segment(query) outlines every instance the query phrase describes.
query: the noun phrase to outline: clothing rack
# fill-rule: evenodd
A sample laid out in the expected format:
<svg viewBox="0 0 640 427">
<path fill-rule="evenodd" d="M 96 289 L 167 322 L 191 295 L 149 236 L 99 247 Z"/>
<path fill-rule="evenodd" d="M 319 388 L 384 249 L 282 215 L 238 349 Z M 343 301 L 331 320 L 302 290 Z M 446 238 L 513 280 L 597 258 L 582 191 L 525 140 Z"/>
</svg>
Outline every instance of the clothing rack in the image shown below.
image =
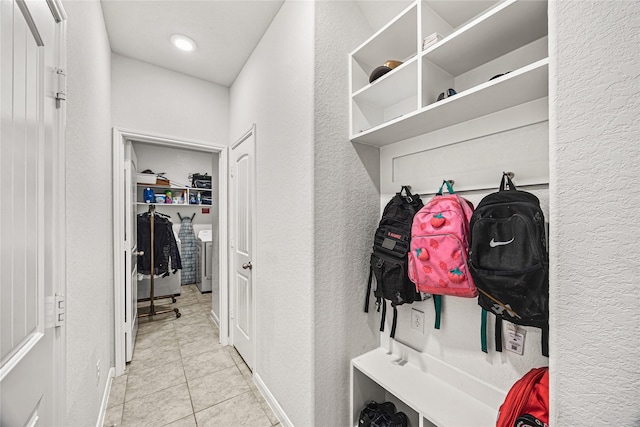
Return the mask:
<svg viewBox="0 0 640 427">
<path fill-rule="evenodd" d="M 150 304 L 148 312 L 140 313 L 139 312 L 138 317 L 147 317 L 170 312 L 173 311 L 178 319 L 181 315 L 178 308 L 166 308 L 156 311 L 154 291 L 155 267 L 155 238 L 154 234 L 155 205 L 149 205 L 150 223 L 150 248 L 151 252 L 150 257 L 151 262 L 150 275 L 150 299 L 149 297 Z M 173 298 L 173 302 L 175 302 L 175 298 Z"/>
</svg>

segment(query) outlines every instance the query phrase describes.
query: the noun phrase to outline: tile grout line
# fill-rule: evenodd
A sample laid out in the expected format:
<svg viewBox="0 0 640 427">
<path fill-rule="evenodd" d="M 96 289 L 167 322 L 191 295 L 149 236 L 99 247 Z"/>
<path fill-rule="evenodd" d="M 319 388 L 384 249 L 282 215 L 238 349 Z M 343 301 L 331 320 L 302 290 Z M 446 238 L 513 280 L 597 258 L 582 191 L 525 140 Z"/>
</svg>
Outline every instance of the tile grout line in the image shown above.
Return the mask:
<svg viewBox="0 0 640 427">
<path fill-rule="evenodd" d="M 175 322 L 176 318 L 172 318 L 168 319 L 159 319 L 159 323 L 170 323 L 170 328 L 174 333 L 180 359 L 179 360 L 185 381 L 184 383 L 176 384 L 164 388 L 156 389 L 147 394 L 139 396 L 127 401 L 127 396 L 130 392 L 129 387 L 129 383 L 131 371 L 130 365 L 125 368 L 125 374 L 127 377 L 124 385 L 124 389 L 122 407 L 122 411 L 119 424 L 123 424 L 125 412 L 125 407 L 127 404 L 146 397 L 156 392 L 162 391 L 182 384 L 186 384 L 192 410 L 191 414 L 197 427 L 197 422 L 196 413 L 190 388 L 186 373 L 184 362 L 185 357 L 182 352 L 179 337 L 178 339 L 179 333 Z M 194 309 L 194 314 L 207 313 L 209 309 L 207 301 L 203 302 L 197 299 L 194 303 L 178 308 L 189 307 Z M 234 362 L 234 366 L 246 383 L 247 383 L 247 379 L 242 373 L 237 361 L 232 356 L 232 361 Z M 156 333 L 166 325 L 160 325 L 157 330 L 146 331 L 138 336 L 141 338 L 152 333 Z M 247 393 L 247 391 L 236 396 L 229 398 L 201 410 L 204 410 L 220 404 L 229 400 Z M 175 362 L 169 361 L 153 369 L 157 369 L 170 364 L 174 364 Z M 252 392 L 254 399 L 258 399 L 249 384 L 249 391 Z M 216 351 L 224 350 L 224 345 L 211 351 L 215 352 Z M 164 425 L 168 425 L 187 417 L 183 417 Z M 203 353 L 198 353 L 198 354 L 189 356 L 192 358 L 195 357 Z M 191 291 L 189 297 L 195 294 Z M 187 296 L 186 290 L 183 295 Z M 266 411 L 261 407 L 263 413 Z M 196 325 L 200 322 L 197 322 L 193 325 Z M 196 378 L 191 381 L 198 379 Z"/>
<path fill-rule="evenodd" d="M 178 345 L 180 353 L 180 363 L 182 368 L 186 383 L 190 401 L 191 405 L 192 413 L 193 420 L 197 427 L 197 419 L 195 415 L 195 409 L 193 403 L 193 399 L 191 393 L 191 388 L 189 387 L 189 383 L 184 365 L 184 361 L 183 357 L 182 352 L 180 348 L 179 338 L 178 340 Z M 175 328 L 175 324 L 173 325 L 177 337 L 177 331 Z"/>
</svg>

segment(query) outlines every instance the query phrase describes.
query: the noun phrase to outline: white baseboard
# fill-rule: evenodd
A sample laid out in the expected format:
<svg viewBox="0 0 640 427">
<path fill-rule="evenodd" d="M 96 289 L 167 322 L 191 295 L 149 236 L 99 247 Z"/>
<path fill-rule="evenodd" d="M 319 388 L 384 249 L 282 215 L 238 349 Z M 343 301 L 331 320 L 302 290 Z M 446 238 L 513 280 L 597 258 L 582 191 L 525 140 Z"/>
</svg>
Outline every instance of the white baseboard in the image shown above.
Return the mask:
<svg viewBox="0 0 640 427">
<path fill-rule="evenodd" d="M 278 403 L 258 374 L 254 372 L 253 375 L 253 381 L 265 399 L 265 400 L 282 425 L 286 427 L 293 427 L 293 423 L 291 422 L 282 408 Z"/>
<path fill-rule="evenodd" d="M 210 316 L 215 325 L 220 329 L 220 321 L 217 315 L 211 309 L 210 314 Z"/>
<path fill-rule="evenodd" d="M 106 412 L 108 406 L 108 402 L 113 379 L 115 375 L 115 367 L 111 367 L 108 373 L 108 377 L 106 383 L 99 415 L 96 425 L 96 427 L 102 427 L 104 423 Z"/>
</svg>

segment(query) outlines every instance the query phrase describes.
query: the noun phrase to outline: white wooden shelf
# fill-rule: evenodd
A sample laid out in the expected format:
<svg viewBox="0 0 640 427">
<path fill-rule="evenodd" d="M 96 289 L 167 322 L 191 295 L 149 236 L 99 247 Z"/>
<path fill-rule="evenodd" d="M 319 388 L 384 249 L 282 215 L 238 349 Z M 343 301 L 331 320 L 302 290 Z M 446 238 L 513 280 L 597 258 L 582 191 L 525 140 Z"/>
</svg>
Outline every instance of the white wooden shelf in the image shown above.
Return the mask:
<svg viewBox="0 0 640 427">
<path fill-rule="evenodd" d="M 377 146 L 382 146 L 430 132 L 525 103 L 548 96 L 548 57 L 532 64 L 493 80 L 489 81 L 441 101 L 429 105 L 409 114 L 384 123 L 355 135 L 351 137 L 351 141 Z"/>
<path fill-rule="evenodd" d="M 154 203 L 138 202 L 137 206 L 152 205 L 160 207 L 165 206 L 180 206 L 184 207 L 189 206 L 200 206 L 211 207 L 211 204 L 190 204 L 188 201 L 193 194 L 194 198 L 199 192 L 202 195 L 213 196 L 213 189 L 187 187 L 183 187 L 167 185 L 158 185 L 140 184 L 139 182 L 137 190 L 137 200 L 144 200 L 143 194 L 145 189 L 148 188 L 154 190 L 154 198 L 153 200 L 157 200 L 155 196 L 164 196 L 166 191 L 171 191 L 173 197 L 184 197 L 187 203 Z"/>
<path fill-rule="evenodd" d="M 199 191 L 212 191 L 212 189 L 204 188 L 186 187 L 166 185 L 159 185 L 145 184 L 137 183 L 138 189 L 143 188 L 161 189 L 166 190 L 178 190 Z"/>
<path fill-rule="evenodd" d="M 498 410 L 506 394 L 502 391 L 438 360 L 427 356 L 423 360 L 423 369 L 412 363 L 401 363 L 397 355 L 390 354 L 383 347 L 352 359 L 352 413 L 356 419 L 360 409 L 371 399 L 377 398 L 403 402 L 410 410 L 407 414 L 412 424 L 418 426 L 415 421 L 420 419 L 419 424 L 427 426 L 434 425 L 440 427 L 473 427 L 495 426 Z M 370 382 L 366 378 L 372 380 L 378 387 Z"/>
<path fill-rule="evenodd" d="M 547 35 L 547 3 L 538 1 L 509 0 L 500 4 L 462 27 L 444 39 L 424 51 L 423 56 L 437 66 L 449 74 L 457 76 L 539 39 Z"/>
<path fill-rule="evenodd" d="M 177 204 L 173 203 L 149 203 L 139 202 L 135 204 L 138 206 L 148 206 L 153 205 L 157 207 L 207 207 L 211 207 L 214 205 L 208 204 L 189 204 L 181 203 Z"/>
</svg>

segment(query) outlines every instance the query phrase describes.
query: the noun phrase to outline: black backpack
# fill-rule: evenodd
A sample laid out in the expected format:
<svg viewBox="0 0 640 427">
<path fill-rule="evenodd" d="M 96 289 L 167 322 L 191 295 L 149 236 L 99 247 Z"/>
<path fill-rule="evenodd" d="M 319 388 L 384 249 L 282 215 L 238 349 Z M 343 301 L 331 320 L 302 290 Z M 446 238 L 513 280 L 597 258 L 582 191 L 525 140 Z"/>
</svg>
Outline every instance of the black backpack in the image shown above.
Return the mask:
<svg viewBox="0 0 640 427">
<path fill-rule="evenodd" d="M 380 331 L 384 331 L 386 312 L 386 300 L 390 301 L 394 311 L 393 322 L 390 336 L 394 338 L 397 319 L 397 311 L 396 306 L 419 300 L 420 296 L 415 285 L 408 277 L 408 258 L 407 254 L 410 249 L 410 240 L 413 217 L 423 206 L 420 196 L 411 194 L 409 187 L 403 186 L 400 192 L 396 194 L 386 206 L 375 234 L 373 249 L 370 260 L 370 271 L 364 311 L 368 312 L 373 277 L 375 277 L 377 285 L 375 292 L 377 311 L 382 307 L 382 314 Z M 401 195 L 404 190 L 405 195 Z"/>
<path fill-rule="evenodd" d="M 487 311 L 492 312 L 496 316 L 495 333 L 496 351 L 502 351 L 502 319 L 518 325 L 538 327 L 542 329 L 542 354 L 548 357 L 548 320 L 549 314 L 548 303 L 549 267 L 545 228 L 545 221 L 538 198 L 531 193 L 517 190 L 509 176 L 505 173 L 501 181 L 500 190 L 487 196 L 481 200 L 473 214 L 470 223 L 470 247 L 468 261 L 469 269 L 479 293 L 478 302 L 482 309 L 482 350 L 487 353 L 486 338 L 486 327 Z"/>
</svg>

